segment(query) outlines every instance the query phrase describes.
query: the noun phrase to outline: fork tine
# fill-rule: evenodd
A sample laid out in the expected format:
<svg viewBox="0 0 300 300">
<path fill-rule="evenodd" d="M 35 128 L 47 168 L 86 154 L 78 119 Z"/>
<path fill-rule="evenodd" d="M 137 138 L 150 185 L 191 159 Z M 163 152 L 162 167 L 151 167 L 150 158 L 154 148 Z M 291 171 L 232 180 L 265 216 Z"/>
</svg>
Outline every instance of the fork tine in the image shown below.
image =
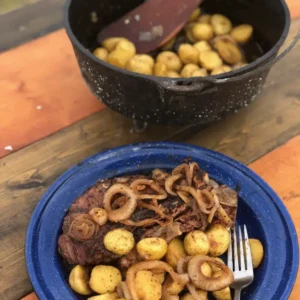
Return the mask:
<svg viewBox="0 0 300 300">
<path fill-rule="evenodd" d="M 244 227 L 244 232 L 245 246 L 246 258 L 247 268 L 248 272 L 249 270 L 253 271 L 252 258 L 250 246 L 248 235 L 247 228 L 245 224 Z"/>
<path fill-rule="evenodd" d="M 235 227 L 233 232 L 234 238 L 234 251 L 233 255 L 234 259 L 234 269 L 235 271 L 239 271 L 239 255 L 237 247 L 237 242 L 238 244 L 236 231 Z"/>
<path fill-rule="evenodd" d="M 231 230 L 230 236 L 230 240 L 229 247 L 227 253 L 227 264 L 230 269 L 233 270 L 233 258 L 232 254 L 233 256 L 232 245 L 233 241 L 232 240 L 232 232 Z"/>
<path fill-rule="evenodd" d="M 245 260 L 244 249 L 244 245 L 242 235 L 241 227 L 240 226 L 238 227 L 239 231 L 239 245 L 240 261 L 240 267 L 241 271 L 245 271 Z"/>
</svg>

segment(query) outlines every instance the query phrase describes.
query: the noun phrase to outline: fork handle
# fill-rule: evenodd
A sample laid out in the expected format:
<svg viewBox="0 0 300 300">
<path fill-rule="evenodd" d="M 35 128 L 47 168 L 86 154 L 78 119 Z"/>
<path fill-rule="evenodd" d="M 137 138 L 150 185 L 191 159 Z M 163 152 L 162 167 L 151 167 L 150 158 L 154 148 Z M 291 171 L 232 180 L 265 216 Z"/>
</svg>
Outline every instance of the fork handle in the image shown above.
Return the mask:
<svg viewBox="0 0 300 300">
<path fill-rule="evenodd" d="M 236 289 L 234 293 L 234 300 L 240 300 L 241 298 L 241 289 Z"/>
</svg>

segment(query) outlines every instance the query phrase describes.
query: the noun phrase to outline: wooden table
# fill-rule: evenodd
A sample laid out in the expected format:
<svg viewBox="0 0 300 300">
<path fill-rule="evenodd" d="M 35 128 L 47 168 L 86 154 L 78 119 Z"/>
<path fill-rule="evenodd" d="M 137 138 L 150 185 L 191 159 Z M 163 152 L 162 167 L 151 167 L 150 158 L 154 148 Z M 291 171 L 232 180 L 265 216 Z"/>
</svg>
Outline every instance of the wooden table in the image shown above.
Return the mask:
<svg viewBox="0 0 300 300">
<path fill-rule="evenodd" d="M 89 156 L 105 149 L 134 142 L 168 140 L 195 144 L 219 151 L 249 165 L 267 181 L 279 194 L 288 208 L 295 223 L 299 237 L 300 231 L 300 211 L 297 206 L 300 202 L 300 44 L 283 60 L 276 65 L 271 72 L 263 94 L 258 101 L 237 114 L 233 114 L 222 121 L 202 128 L 193 128 L 187 131 L 172 127 L 153 126 L 140 133 L 134 132 L 132 122 L 106 108 L 94 98 L 85 86 L 81 78 L 69 43 L 63 30 L 58 30 L 46 35 L 43 34 L 61 27 L 61 9 L 64 1 L 53 1 L 43 0 L 6 15 L 4 19 L 13 21 L 10 27 L 1 19 L 0 28 L 7 30 L 0 46 L 7 51 L 0 54 L 0 91 L 1 95 L 0 110 L 0 160 L 0 300 L 17 300 L 33 291 L 26 270 L 24 258 L 24 244 L 26 229 L 34 207 L 50 184 L 67 169 Z M 292 23 L 291 36 L 300 28 L 300 6 L 298 0 L 288 0 L 294 19 Z M 300 288 L 299 278 L 290 299 L 299 300 Z M 36 26 L 31 25 L 36 20 L 32 14 L 40 12 Z M 12 30 L 17 28 L 19 33 L 12 35 Z M 40 35 L 44 36 L 36 40 L 30 40 Z M 27 299 L 35 299 L 32 294 Z M 22 42 L 23 46 L 15 47 Z"/>
</svg>

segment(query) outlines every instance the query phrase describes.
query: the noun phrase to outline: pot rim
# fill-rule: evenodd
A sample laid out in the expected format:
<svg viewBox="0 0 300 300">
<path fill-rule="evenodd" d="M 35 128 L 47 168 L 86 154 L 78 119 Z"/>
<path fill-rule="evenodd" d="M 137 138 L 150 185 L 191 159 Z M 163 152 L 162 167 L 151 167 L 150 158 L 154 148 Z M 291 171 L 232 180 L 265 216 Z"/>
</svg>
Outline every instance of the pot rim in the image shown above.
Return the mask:
<svg viewBox="0 0 300 300">
<path fill-rule="evenodd" d="M 224 78 L 224 74 L 213 76 L 200 77 L 186 78 L 179 78 L 159 77 L 152 75 L 151 76 L 132 72 L 124 69 L 119 68 L 106 62 L 99 59 L 93 55 L 91 51 L 83 46 L 81 42 L 77 39 L 71 27 L 69 20 L 69 13 L 71 4 L 73 0 L 67 0 L 65 5 L 64 12 L 64 19 L 65 29 L 68 36 L 71 42 L 77 46 L 80 50 L 92 60 L 96 63 L 101 64 L 108 68 L 112 69 L 115 71 L 122 73 L 127 76 L 133 76 L 141 78 L 147 80 L 151 80 L 156 82 L 161 83 L 161 81 L 172 83 L 176 83 L 180 82 L 184 84 L 197 81 L 217 84 L 225 81 L 228 82 L 235 81 L 241 77 L 244 77 L 248 75 L 252 75 L 251 72 L 255 72 L 264 67 L 265 62 L 268 66 L 273 64 L 269 60 L 276 52 L 274 54 L 274 49 L 277 49 L 277 52 L 281 48 L 285 41 L 288 35 L 290 28 L 291 21 L 290 12 L 285 0 L 279 0 L 283 8 L 286 20 L 284 29 L 281 36 L 273 47 L 267 52 L 262 56 L 247 65 L 247 66 L 225 73 L 230 75 Z"/>
</svg>

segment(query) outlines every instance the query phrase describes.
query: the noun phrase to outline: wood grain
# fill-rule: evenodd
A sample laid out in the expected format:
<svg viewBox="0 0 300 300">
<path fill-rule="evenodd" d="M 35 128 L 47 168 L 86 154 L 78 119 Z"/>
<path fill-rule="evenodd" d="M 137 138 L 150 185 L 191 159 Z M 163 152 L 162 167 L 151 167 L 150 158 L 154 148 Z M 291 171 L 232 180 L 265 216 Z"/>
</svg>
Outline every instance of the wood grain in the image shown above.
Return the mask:
<svg viewBox="0 0 300 300">
<path fill-rule="evenodd" d="M 42 38 L 5 53 L 0 54 L 0 63 L 1 67 L 0 80 L 1 101 L 0 106 L 0 157 L 11 152 L 4 149 L 10 145 L 14 151 L 25 146 L 104 108 L 104 106 L 89 91 L 82 79 L 75 58 L 72 47 L 67 38 L 66 33 L 62 30 Z"/>
<path fill-rule="evenodd" d="M 282 199 L 287 207 L 296 226 L 298 237 L 300 237 L 300 213 L 298 208 L 300 204 L 300 177 L 298 176 L 300 167 L 300 135 L 283 146 L 268 154 L 250 165 L 249 167 L 259 174 L 260 176 L 270 184 Z M 300 278 L 298 278 L 293 291 L 289 299 L 290 300 L 297 300 L 300 292 Z M 33 293 L 22 299 L 23 300 L 35 300 L 37 299 L 34 293 Z"/>
</svg>

